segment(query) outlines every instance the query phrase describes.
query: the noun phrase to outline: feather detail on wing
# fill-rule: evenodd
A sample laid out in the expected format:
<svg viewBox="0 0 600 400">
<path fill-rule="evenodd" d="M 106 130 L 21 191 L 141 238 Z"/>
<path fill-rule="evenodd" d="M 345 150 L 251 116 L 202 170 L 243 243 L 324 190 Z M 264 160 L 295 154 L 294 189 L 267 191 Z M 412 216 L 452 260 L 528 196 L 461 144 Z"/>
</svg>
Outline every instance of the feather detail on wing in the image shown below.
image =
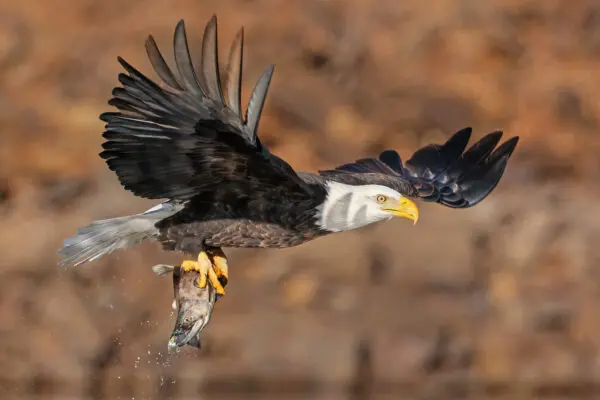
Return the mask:
<svg viewBox="0 0 600 400">
<path fill-rule="evenodd" d="M 508 161 L 516 146 L 519 138 L 514 136 L 496 148 L 502 137 L 502 132 L 491 132 L 465 151 L 472 132 L 471 128 L 466 128 L 456 133 L 444 144 L 430 144 L 416 151 L 404 165 L 396 150 L 387 150 L 381 153 L 378 158 L 360 159 L 353 163 L 345 164 L 330 171 L 320 171 L 320 175 L 347 183 L 354 184 L 372 183 L 385 185 L 394 188 L 407 195 L 442 204 L 454 208 L 467 208 L 475 205 L 488 196 L 497 185 L 503 174 Z"/>
<path fill-rule="evenodd" d="M 257 138 L 257 129 L 273 72 L 273 65 L 267 68 L 253 90 L 244 117 L 241 108 L 241 95 L 243 30 L 239 31 L 230 50 L 226 92 L 222 89 L 219 73 L 216 16 L 205 25 L 200 70 L 196 70 L 192 62 L 183 20 L 176 25 L 173 42 L 176 72 L 169 67 L 151 35 L 146 42 L 147 54 L 155 71 L 162 81 L 163 87 L 152 81 L 123 59 L 118 59 L 127 73 L 118 74 L 122 87 L 115 88 L 109 104 L 120 111 L 103 113 L 100 118 L 106 122 L 104 150 L 100 155 L 117 175 L 125 188 L 142 197 L 187 200 L 223 182 L 245 182 L 245 187 L 267 191 L 275 187 L 297 194 L 310 193 L 310 186 L 299 178 L 289 165 L 266 150 Z"/>
</svg>

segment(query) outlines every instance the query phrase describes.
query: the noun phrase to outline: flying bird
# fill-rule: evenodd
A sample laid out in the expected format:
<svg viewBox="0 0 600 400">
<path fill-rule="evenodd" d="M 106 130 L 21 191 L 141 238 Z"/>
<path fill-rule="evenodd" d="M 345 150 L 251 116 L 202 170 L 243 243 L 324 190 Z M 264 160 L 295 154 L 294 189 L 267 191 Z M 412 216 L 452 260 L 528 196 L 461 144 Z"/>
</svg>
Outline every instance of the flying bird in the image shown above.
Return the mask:
<svg viewBox="0 0 600 400">
<path fill-rule="evenodd" d="M 503 132 L 491 132 L 467 149 L 471 128 L 459 130 L 443 144 L 430 144 L 419 149 L 404 163 L 396 151 L 387 149 L 374 158 L 363 158 L 319 173 L 297 172 L 286 162 L 269 151 L 260 141 L 257 132 L 274 69 L 271 64 L 260 77 L 243 112 L 241 102 L 243 27 L 238 33 L 230 49 L 223 86 L 220 78 L 217 45 L 217 21 L 214 15 L 205 27 L 199 65 L 193 65 L 183 20 L 176 25 L 173 42 L 175 70 L 167 64 L 152 36 L 146 39 L 146 52 L 160 82 L 153 81 L 123 59 L 117 58 L 125 71 L 117 76 L 121 86 L 114 88 L 109 104 L 118 110 L 101 114 L 100 119 L 106 123 L 100 156 L 115 173 L 124 188 L 139 197 L 163 201 L 154 207 L 139 214 L 92 222 L 63 243 L 61 263 L 75 265 L 95 260 L 118 249 L 128 248 L 144 240 L 158 241 L 165 250 L 183 252 L 189 256 L 180 266 L 186 271 L 197 270 L 200 274 L 199 285 L 204 288 L 208 281 L 221 296 L 228 278 L 227 260 L 221 248 L 284 248 L 298 245 L 329 234 L 351 230 L 395 217 L 417 221 L 419 217 L 416 199 L 453 208 L 470 208 L 486 198 L 497 185 L 518 142 L 517 136 L 500 143 Z"/>
</svg>

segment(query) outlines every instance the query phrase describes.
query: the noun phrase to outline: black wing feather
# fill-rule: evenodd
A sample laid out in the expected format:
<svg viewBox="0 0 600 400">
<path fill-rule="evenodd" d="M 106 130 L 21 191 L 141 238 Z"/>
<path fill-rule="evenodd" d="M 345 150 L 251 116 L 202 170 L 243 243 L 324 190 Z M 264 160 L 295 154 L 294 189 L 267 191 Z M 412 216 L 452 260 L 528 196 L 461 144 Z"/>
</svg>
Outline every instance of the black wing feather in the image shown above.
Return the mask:
<svg viewBox="0 0 600 400">
<path fill-rule="evenodd" d="M 496 147 L 502 137 L 502 132 L 497 131 L 488 134 L 469 148 L 447 172 L 448 175 L 453 179 L 459 179 L 462 174 L 472 166 L 477 165 L 488 157 Z"/>
<path fill-rule="evenodd" d="M 119 61 L 127 73 L 118 75 L 122 87 L 115 88 L 109 104 L 117 107 L 118 111 L 101 114 L 100 119 L 106 122 L 103 151 L 100 155 L 118 176 L 123 186 L 138 196 L 157 199 L 167 198 L 184 201 L 211 191 L 219 184 L 227 183 L 250 196 L 267 197 L 276 192 L 300 198 L 312 195 L 314 187 L 302 180 L 288 164 L 265 150 L 256 136 L 256 131 L 272 74 L 271 66 L 259 80 L 252 95 L 245 120 L 241 118 L 240 101 L 242 46 L 243 41 L 240 33 L 232 46 L 229 71 L 227 99 L 229 104 L 225 104 L 218 71 L 216 16 L 206 26 L 202 49 L 201 69 L 196 73 L 189 50 L 183 20 L 177 24 L 173 41 L 177 74 L 169 68 L 152 37 L 147 38 L 146 47 L 151 64 L 165 85 L 161 87 L 120 57 Z"/>
<path fill-rule="evenodd" d="M 176 90 L 183 91 L 183 87 L 181 87 L 176 78 L 169 67 L 161 53 L 152 35 L 149 35 L 146 41 L 146 49 L 147 55 L 154 69 L 159 76 L 161 80 L 172 88 Z M 149 82 L 152 84 L 154 82 Z"/>
<path fill-rule="evenodd" d="M 219 73 L 218 58 L 217 19 L 214 15 L 206 26 L 204 33 L 202 45 L 201 72 L 203 76 L 208 96 L 216 101 L 218 105 L 223 106 L 225 104 L 223 96 Z"/>
<path fill-rule="evenodd" d="M 271 79 L 274 71 L 274 67 L 272 64 L 264 71 L 254 89 L 249 102 L 246 112 L 246 121 L 248 130 L 246 132 L 247 136 L 247 140 L 254 144 L 258 143 L 257 134 L 258 124 L 262 113 Z"/>
<path fill-rule="evenodd" d="M 243 57 L 243 47 L 244 33 L 243 28 L 241 28 L 235 38 L 230 50 L 227 69 L 227 100 L 229 108 L 234 112 L 234 114 L 241 118 L 241 81 Z"/>
<path fill-rule="evenodd" d="M 401 158 L 398 153 L 394 150 L 386 150 L 379 154 L 379 160 L 387 165 L 395 171 L 400 172 L 402 171 L 403 166 Z"/>
<path fill-rule="evenodd" d="M 194 69 L 188 44 L 184 21 L 180 20 L 176 27 L 173 43 L 175 60 L 176 65 L 181 77 L 180 83 L 185 88 L 189 98 L 201 105 L 205 95 Z"/>
</svg>

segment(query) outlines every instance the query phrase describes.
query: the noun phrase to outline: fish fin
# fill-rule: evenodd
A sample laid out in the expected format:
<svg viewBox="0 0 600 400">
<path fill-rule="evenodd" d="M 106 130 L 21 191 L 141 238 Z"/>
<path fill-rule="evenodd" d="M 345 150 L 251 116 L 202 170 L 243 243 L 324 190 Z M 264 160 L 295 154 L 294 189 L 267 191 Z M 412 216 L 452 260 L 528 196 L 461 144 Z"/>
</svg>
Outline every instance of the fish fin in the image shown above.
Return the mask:
<svg viewBox="0 0 600 400">
<path fill-rule="evenodd" d="M 152 267 L 152 271 L 158 276 L 163 276 L 165 275 L 173 272 L 175 268 L 175 266 L 163 264 L 157 264 L 159 265 L 155 265 Z"/>
</svg>

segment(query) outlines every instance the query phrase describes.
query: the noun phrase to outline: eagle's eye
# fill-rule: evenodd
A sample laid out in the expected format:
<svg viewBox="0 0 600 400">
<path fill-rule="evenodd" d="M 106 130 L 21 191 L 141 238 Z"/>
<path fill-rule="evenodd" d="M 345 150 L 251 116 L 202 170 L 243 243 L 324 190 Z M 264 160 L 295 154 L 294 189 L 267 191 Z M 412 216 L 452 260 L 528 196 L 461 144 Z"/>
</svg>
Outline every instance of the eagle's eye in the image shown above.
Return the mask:
<svg viewBox="0 0 600 400">
<path fill-rule="evenodd" d="M 376 200 L 378 204 L 384 204 L 386 201 L 387 203 L 388 197 L 384 195 L 379 194 L 381 195 L 377 195 Z"/>
</svg>

